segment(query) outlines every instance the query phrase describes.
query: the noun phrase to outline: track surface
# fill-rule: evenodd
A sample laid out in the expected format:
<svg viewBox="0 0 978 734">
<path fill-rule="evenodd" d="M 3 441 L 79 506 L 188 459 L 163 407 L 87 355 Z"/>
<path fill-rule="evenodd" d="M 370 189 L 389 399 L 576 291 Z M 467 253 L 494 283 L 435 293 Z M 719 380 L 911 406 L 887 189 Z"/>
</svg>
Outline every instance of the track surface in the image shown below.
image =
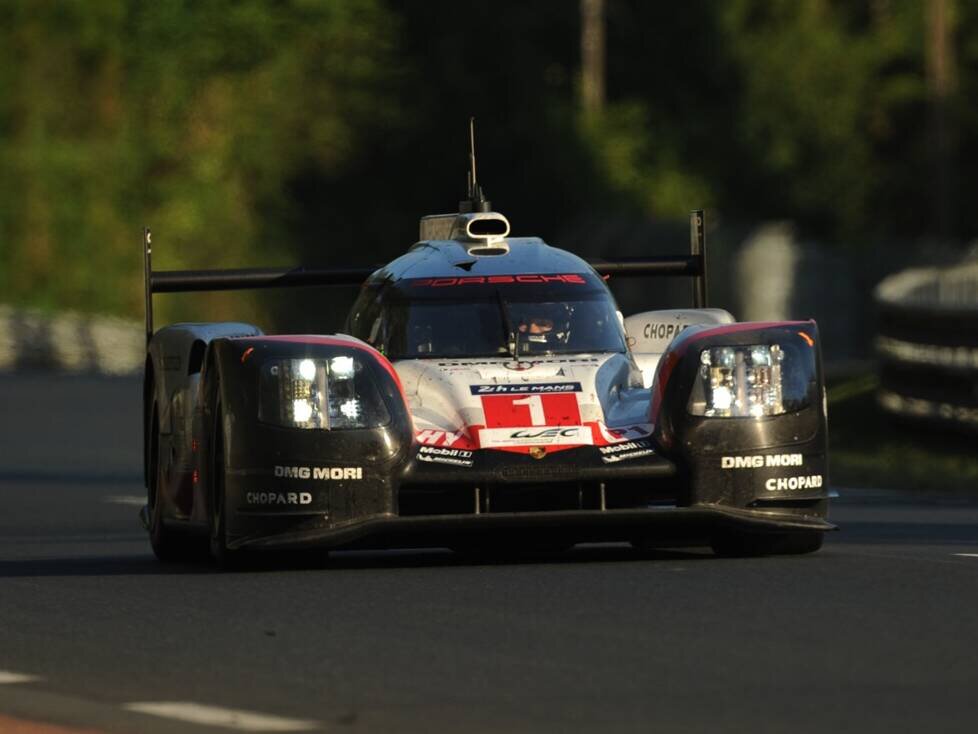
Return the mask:
<svg viewBox="0 0 978 734">
<path fill-rule="evenodd" d="M 186 702 L 277 717 L 258 721 L 228 714 L 231 725 L 287 729 L 305 722 L 319 731 L 666 731 L 753 731 L 974 732 L 978 719 L 978 498 L 938 498 L 845 490 L 832 516 L 843 527 L 817 556 L 723 561 L 703 552 L 669 552 L 643 557 L 619 546 L 581 548 L 561 556 L 467 565 L 446 552 L 345 554 L 320 569 L 293 563 L 243 574 L 220 574 L 205 566 L 163 566 L 154 561 L 135 514 L 141 493 L 138 380 L 12 376 L 0 378 L 0 724 L 24 718 L 108 732 L 221 731 L 123 708 L 128 703 Z M 36 678 L 16 683 L 13 673 Z"/>
</svg>

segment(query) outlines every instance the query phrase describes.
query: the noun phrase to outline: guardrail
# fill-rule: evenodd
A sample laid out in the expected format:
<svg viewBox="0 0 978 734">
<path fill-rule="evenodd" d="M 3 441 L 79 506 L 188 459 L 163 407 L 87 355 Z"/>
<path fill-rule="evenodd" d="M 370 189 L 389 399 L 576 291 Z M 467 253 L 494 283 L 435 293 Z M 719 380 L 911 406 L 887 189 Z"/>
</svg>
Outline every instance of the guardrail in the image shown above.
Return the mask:
<svg viewBox="0 0 978 734">
<path fill-rule="evenodd" d="M 49 314 L 30 309 L 17 309 L 0 304 L 0 373 L 29 371 L 118 375 L 138 374 L 142 369 L 145 355 L 144 337 L 140 323 L 112 317 L 64 313 Z"/>
<path fill-rule="evenodd" d="M 944 268 L 917 268 L 901 272 L 882 281 L 876 288 L 875 299 L 878 311 L 878 327 L 875 347 L 880 366 L 880 385 L 877 395 L 879 405 L 887 412 L 902 417 L 970 430 L 978 430 L 978 261 L 969 261 L 956 266 Z"/>
</svg>

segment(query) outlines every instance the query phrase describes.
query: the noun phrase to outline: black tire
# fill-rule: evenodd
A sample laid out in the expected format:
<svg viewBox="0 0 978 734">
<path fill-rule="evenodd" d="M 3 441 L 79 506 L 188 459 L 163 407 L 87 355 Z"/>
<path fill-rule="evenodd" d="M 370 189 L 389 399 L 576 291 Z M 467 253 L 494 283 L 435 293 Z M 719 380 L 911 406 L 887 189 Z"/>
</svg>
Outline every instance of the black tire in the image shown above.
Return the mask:
<svg viewBox="0 0 978 734">
<path fill-rule="evenodd" d="M 211 488 L 210 515 L 210 553 L 219 568 L 225 570 L 233 570 L 240 567 L 241 552 L 227 548 L 225 470 L 223 418 L 220 402 L 215 405 L 213 433 L 211 442 L 210 481 Z"/>
<path fill-rule="evenodd" d="M 710 544 L 715 554 L 724 557 L 754 557 L 772 555 L 800 555 L 814 553 L 821 548 L 824 536 L 822 531 L 801 530 L 783 533 L 755 533 L 725 530 L 714 533 Z"/>
<path fill-rule="evenodd" d="M 160 489 L 162 485 L 162 466 L 160 460 L 160 437 L 158 411 L 155 401 L 151 413 L 150 450 L 147 495 L 147 507 L 149 519 L 149 530 L 151 547 L 156 557 L 162 562 L 181 562 L 199 558 L 199 544 L 194 542 L 198 539 L 181 534 L 167 527 L 164 521 L 164 501 Z"/>
</svg>

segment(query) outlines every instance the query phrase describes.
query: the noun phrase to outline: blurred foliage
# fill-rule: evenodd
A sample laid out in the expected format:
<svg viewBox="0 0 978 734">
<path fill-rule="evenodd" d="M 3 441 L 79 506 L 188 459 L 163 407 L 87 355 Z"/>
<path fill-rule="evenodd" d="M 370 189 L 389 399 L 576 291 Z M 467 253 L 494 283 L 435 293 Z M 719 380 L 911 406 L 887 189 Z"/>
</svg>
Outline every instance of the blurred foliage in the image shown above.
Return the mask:
<svg viewBox="0 0 978 734">
<path fill-rule="evenodd" d="M 414 240 L 418 215 L 453 210 L 464 187 L 467 116 L 478 117 L 479 179 L 517 231 L 556 239 L 583 217 L 623 215 L 664 221 L 683 217 L 690 208 L 708 206 L 728 221 L 792 218 L 804 231 L 839 243 L 934 235 L 932 101 L 925 74 L 926 4 L 914 0 L 692 0 L 682 3 L 607 0 L 607 106 L 586 120 L 577 106 L 579 4 L 566 0 L 467 4 L 442 0 L 403 4 L 376 0 L 155 0 L 7 0 L 0 4 L 0 301 L 141 315 L 140 227 L 154 227 L 155 265 L 160 269 L 278 264 L 369 264 L 391 258 Z M 978 143 L 978 6 L 950 0 L 954 86 L 946 102 L 954 180 L 954 237 L 972 237 L 978 227 L 978 210 L 964 205 L 978 192 L 965 167 Z M 164 318 L 206 312 L 208 317 L 260 318 L 264 312 L 299 314 L 302 328 L 336 328 L 341 318 L 314 292 L 266 296 L 196 296 L 178 304 L 164 298 Z"/>
<path fill-rule="evenodd" d="M 4 93 L 0 117 L 1 138 L 0 286 L 6 300 L 47 307 L 60 306 L 138 314 L 141 301 L 141 227 L 145 222 L 156 226 L 156 265 L 159 269 L 290 262 L 295 254 L 289 222 L 297 215 L 287 187 L 298 169 L 314 167 L 339 172 L 358 155 L 371 131 L 397 127 L 397 111 L 381 103 L 398 79 L 395 56 L 396 20 L 378 4 L 362 0 L 288 3 L 213 1 L 206 2 L 5 2 L 0 17 Z"/>
<path fill-rule="evenodd" d="M 876 401 L 877 376 L 872 374 L 851 374 L 828 380 L 828 405 L 830 474 L 832 486 L 846 488 L 877 487 L 892 489 L 944 492 L 950 491 L 973 492 L 978 485 L 978 457 L 974 452 L 975 434 L 966 430 L 956 431 L 939 424 L 931 425 L 891 417 L 878 408 Z"/>
</svg>

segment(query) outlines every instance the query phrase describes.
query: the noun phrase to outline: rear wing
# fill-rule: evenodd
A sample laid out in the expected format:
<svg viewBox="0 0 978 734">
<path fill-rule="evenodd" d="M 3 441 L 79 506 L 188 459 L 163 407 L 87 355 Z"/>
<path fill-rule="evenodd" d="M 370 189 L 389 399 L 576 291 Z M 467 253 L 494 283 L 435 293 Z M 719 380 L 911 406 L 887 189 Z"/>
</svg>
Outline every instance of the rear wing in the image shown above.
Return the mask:
<svg viewBox="0 0 978 734">
<path fill-rule="evenodd" d="M 145 321 L 147 344 L 154 333 L 153 314 L 153 295 L 157 293 L 172 293 L 314 286 L 360 285 L 374 272 L 381 267 L 316 269 L 300 267 L 292 268 L 259 268 L 214 270 L 154 271 L 152 267 L 152 242 L 150 229 L 146 228 L 143 236 L 144 259 Z M 693 278 L 693 304 L 696 309 L 707 307 L 704 212 L 697 209 L 690 214 L 690 255 L 608 259 L 600 258 L 586 260 L 601 275 L 618 277 L 683 276 Z"/>
</svg>

